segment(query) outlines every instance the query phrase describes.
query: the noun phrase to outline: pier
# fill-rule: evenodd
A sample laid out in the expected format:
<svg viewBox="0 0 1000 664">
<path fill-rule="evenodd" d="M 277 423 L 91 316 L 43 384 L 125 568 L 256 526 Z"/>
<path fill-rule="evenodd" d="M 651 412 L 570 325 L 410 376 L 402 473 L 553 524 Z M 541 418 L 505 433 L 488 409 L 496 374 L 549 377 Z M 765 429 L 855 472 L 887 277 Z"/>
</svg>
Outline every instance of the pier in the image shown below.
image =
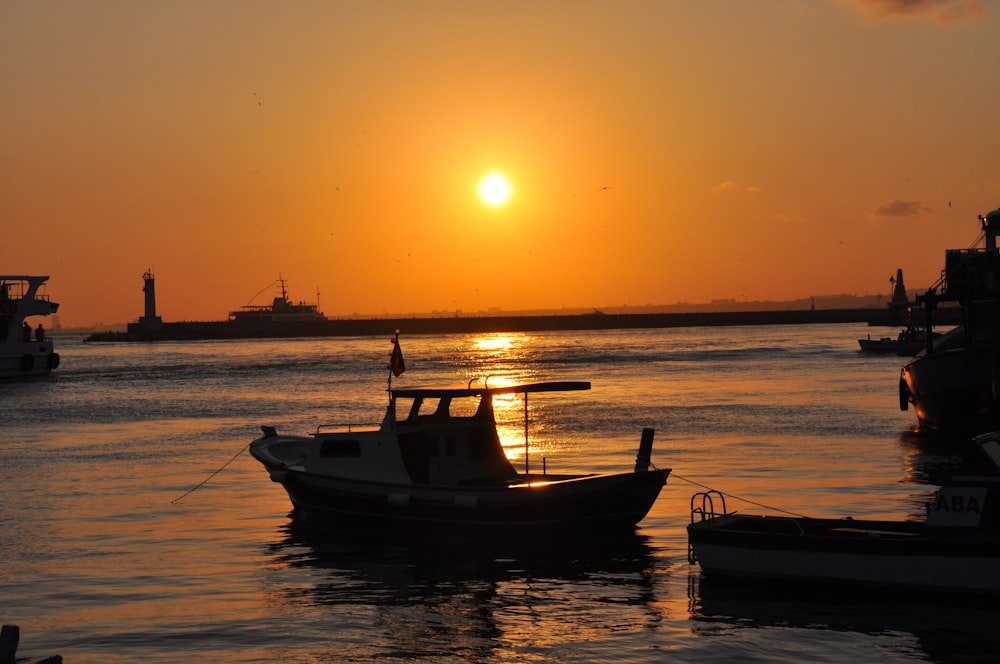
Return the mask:
<svg viewBox="0 0 1000 664">
<path fill-rule="evenodd" d="M 544 315 L 424 317 L 396 317 L 246 324 L 235 321 L 159 322 L 155 325 L 145 325 L 142 321 L 129 324 L 126 332 L 105 332 L 91 335 L 86 341 L 137 341 L 360 336 L 390 334 L 396 329 L 405 330 L 407 334 L 480 334 L 494 333 L 719 326 L 854 323 L 883 326 L 897 325 L 888 309 L 847 309 L 683 313 Z"/>
</svg>

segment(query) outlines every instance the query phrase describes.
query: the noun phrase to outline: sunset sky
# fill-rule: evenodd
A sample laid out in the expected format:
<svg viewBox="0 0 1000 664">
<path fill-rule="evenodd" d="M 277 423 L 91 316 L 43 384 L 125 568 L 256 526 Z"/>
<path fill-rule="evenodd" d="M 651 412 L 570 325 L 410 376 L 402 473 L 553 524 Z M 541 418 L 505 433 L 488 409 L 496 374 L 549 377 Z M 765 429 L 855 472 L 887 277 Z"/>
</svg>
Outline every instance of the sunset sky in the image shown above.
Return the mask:
<svg viewBox="0 0 1000 664">
<path fill-rule="evenodd" d="M 47 274 L 63 327 L 126 322 L 142 314 L 142 273 L 151 268 L 157 277 L 158 313 L 166 320 L 219 320 L 243 304 L 267 304 L 281 274 L 295 300 L 319 301 L 326 315 L 570 308 L 890 293 L 889 277 L 902 267 L 908 288 L 926 288 L 940 275 L 945 248 L 968 248 L 978 236 L 977 216 L 1000 206 L 1000 4 L 970 0 L 802 0 L 409 2 L 405 1 L 0 1 L 0 273 Z M 511 196 L 491 206 L 480 197 L 480 181 L 492 171 L 506 176 Z"/>
</svg>

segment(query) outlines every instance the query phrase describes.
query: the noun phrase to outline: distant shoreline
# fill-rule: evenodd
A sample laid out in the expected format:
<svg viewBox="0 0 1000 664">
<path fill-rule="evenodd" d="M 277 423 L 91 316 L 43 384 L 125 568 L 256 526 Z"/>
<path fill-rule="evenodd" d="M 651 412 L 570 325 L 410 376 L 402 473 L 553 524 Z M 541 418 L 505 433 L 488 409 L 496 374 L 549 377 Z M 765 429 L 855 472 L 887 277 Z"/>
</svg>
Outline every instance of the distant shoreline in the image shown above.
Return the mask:
<svg viewBox="0 0 1000 664">
<path fill-rule="evenodd" d="M 903 324 L 888 308 L 857 308 L 727 312 L 628 314 L 527 315 L 450 317 L 396 317 L 248 324 L 231 321 L 181 322 L 165 322 L 154 325 L 130 323 L 126 332 L 100 332 L 90 335 L 85 341 L 137 341 L 354 336 L 373 336 L 393 333 L 398 330 L 405 334 L 507 333 L 522 332 L 715 326 L 863 323 L 873 326 L 893 326 Z"/>
</svg>

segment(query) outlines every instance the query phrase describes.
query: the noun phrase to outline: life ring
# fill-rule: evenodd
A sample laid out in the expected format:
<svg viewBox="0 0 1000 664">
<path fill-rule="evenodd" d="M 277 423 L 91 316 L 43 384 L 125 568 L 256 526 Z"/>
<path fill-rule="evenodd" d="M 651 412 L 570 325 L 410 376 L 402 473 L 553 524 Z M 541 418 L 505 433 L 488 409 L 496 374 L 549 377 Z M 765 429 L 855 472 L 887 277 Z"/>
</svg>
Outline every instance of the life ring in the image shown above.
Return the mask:
<svg viewBox="0 0 1000 664">
<path fill-rule="evenodd" d="M 54 370 L 59 366 L 60 362 L 60 358 L 59 354 L 53 352 L 49 355 L 47 360 L 47 364 L 50 370 Z"/>
<path fill-rule="evenodd" d="M 30 372 L 34 367 L 35 359 L 33 355 L 26 353 L 21 356 L 20 361 L 20 368 L 22 372 Z"/>
<path fill-rule="evenodd" d="M 905 379 L 900 378 L 899 383 L 899 406 L 901 411 L 907 411 L 909 404 L 909 391 Z"/>
</svg>

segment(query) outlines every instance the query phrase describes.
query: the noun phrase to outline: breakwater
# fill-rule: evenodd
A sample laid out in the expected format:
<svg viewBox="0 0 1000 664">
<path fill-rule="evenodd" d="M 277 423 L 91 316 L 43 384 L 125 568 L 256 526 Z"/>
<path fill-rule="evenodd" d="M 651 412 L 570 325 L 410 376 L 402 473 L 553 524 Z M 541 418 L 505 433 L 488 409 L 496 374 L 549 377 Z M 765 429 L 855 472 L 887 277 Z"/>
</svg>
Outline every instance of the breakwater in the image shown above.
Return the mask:
<svg viewBox="0 0 1000 664">
<path fill-rule="evenodd" d="M 860 309 L 825 309 L 761 311 L 625 314 L 533 315 L 429 317 L 396 317 L 289 322 L 245 323 L 235 321 L 165 322 L 154 324 L 130 323 L 126 332 L 105 332 L 91 335 L 86 341 L 139 341 L 346 336 L 371 336 L 394 333 L 397 329 L 406 334 L 425 334 L 488 333 L 716 326 L 852 323 L 862 322 L 871 325 L 893 326 L 900 324 L 887 308 L 864 308 Z"/>
</svg>

